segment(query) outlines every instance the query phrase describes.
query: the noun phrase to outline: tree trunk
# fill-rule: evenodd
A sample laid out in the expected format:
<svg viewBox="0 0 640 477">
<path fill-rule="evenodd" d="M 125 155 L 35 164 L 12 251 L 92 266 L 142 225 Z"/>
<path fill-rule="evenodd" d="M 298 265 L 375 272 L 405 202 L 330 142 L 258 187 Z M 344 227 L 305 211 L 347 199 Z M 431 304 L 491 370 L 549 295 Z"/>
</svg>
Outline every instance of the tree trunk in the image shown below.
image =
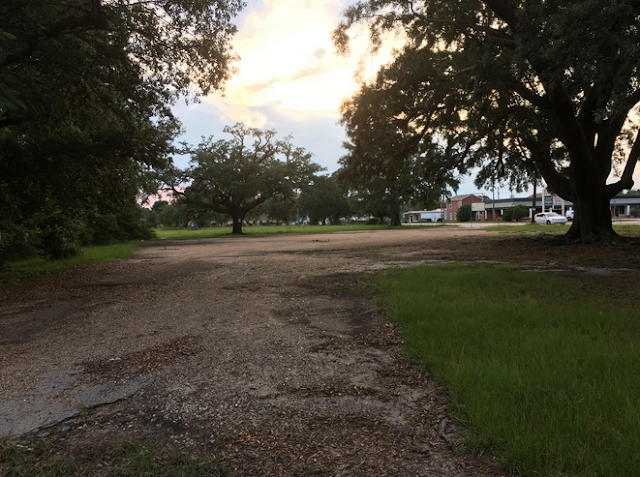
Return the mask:
<svg viewBox="0 0 640 477">
<path fill-rule="evenodd" d="M 573 187 L 574 219 L 572 224 L 566 235 L 567 238 L 574 239 L 579 239 L 584 242 L 591 242 L 597 238 L 617 236 L 612 227 L 612 221 L 610 205 L 610 198 L 606 191 L 604 185 L 597 188 L 588 189 L 582 188 L 579 190 Z"/>
<path fill-rule="evenodd" d="M 534 224 L 535 222 L 535 216 L 537 212 L 537 181 L 534 177 L 533 190 L 533 201 L 532 208 L 531 223 Z M 544 201 L 544 197 L 542 197 L 543 202 Z"/>
<path fill-rule="evenodd" d="M 392 211 L 391 212 L 391 219 L 390 226 L 401 226 L 402 224 L 400 216 L 400 212 L 399 207 L 393 207 Z"/>
<path fill-rule="evenodd" d="M 390 189 L 390 199 L 391 204 L 390 211 L 390 226 L 401 226 L 400 211 L 400 207 L 398 197 L 397 187 L 396 184 L 393 184 Z"/>
<path fill-rule="evenodd" d="M 244 218 L 239 215 L 232 215 L 232 234 L 235 235 L 241 235 L 243 234 L 242 229 L 242 225 L 243 219 Z"/>
</svg>

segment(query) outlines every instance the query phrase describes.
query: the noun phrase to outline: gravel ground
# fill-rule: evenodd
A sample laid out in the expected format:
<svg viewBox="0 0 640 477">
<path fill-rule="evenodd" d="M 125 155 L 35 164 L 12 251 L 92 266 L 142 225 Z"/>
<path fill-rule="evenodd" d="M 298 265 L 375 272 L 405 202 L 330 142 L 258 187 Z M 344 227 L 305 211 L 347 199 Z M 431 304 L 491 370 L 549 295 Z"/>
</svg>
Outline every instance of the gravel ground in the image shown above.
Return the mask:
<svg viewBox="0 0 640 477">
<path fill-rule="evenodd" d="M 140 248 L 135 258 L 71 269 L 49 284 L 0 289 L 0 432 L 16 439 L 41 438 L 61 452 L 92 463 L 92 475 L 106 475 L 112 463 L 114 444 L 126 439 L 143 440 L 161 448 L 171 446 L 220 459 L 234 469 L 237 476 L 505 476 L 486 459 L 459 452 L 461 437 L 447 411 L 447 400 L 428 379 L 403 361 L 396 329 L 377 310 L 371 291 L 373 272 L 388 267 L 452 260 L 469 247 L 488 247 L 490 231 L 437 228 L 251 238 L 224 238 L 187 241 L 158 241 Z"/>
</svg>

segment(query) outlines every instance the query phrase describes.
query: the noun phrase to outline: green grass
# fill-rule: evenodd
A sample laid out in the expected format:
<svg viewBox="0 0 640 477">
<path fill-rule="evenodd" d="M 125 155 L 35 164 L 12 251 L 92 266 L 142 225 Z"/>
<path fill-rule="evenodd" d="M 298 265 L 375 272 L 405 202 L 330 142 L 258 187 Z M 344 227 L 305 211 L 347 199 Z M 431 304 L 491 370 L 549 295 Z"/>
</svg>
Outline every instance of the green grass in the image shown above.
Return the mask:
<svg viewBox="0 0 640 477">
<path fill-rule="evenodd" d="M 193 457 L 186 453 L 175 449 L 170 449 L 164 453 L 131 441 L 118 444 L 115 449 L 115 459 L 108 475 L 114 477 L 222 477 L 231 475 L 229 471 L 219 464 L 200 457 Z M 10 445 L 4 446 L 0 445 L 0 475 L 8 477 L 76 477 L 93 475 L 92 470 L 97 463 L 87 462 L 80 464 L 73 458 L 57 455 L 50 448 L 43 446 L 19 445 Z"/>
<path fill-rule="evenodd" d="M 387 225 L 320 225 L 286 226 L 243 226 L 243 234 L 247 236 L 258 237 L 277 234 L 316 234 L 349 231 L 380 230 L 391 228 Z M 164 238 L 190 239 L 201 238 L 230 237 L 238 237 L 231 234 L 233 228 L 229 227 L 208 227 L 210 228 L 192 229 L 173 229 L 160 228 L 155 230 L 158 236 Z"/>
<path fill-rule="evenodd" d="M 640 476 L 640 310 L 632 305 L 640 298 L 637 285 L 619 307 L 607 299 L 607 282 L 597 281 L 600 290 L 592 290 L 594 283 L 545 273 L 524 272 L 512 267 L 449 265 L 411 269 L 380 281 L 379 292 L 393 319 L 400 324 L 409 356 L 428 370 L 450 395 L 456 417 L 468 428 L 467 446 L 495 454 L 502 464 L 527 476 Z"/>
<path fill-rule="evenodd" d="M 8 477 L 76 477 L 88 475 L 87 471 L 78 465 L 74 460 L 57 455 L 50 449 L 44 446 L 18 445 L 3 446 L 0 442 L 0 475 Z"/>
<path fill-rule="evenodd" d="M 617 232 L 640 232 L 640 225 L 628 224 L 624 224 L 623 222 L 617 223 L 614 220 L 613 225 L 613 229 Z"/>
<path fill-rule="evenodd" d="M 65 259 L 49 261 L 43 258 L 34 258 L 23 260 L 8 262 L 0 272 L 0 285 L 5 284 L 14 284 L 32 280 L 45 281 L 51 278 L 56 272 L 70 267 L 92 263 L 113 261 L 122 258 L 128 258 L 133 257 L 133 250 L 143 242 L 141 241 L 130 241 L 122 243 L 110 245 L 87 247 L 77 256 Z"/>
<path fill-rule="evenodd" d="M 486 230 L 499 232 L 526 233 L 537 232 L 541 231 L 547 233 L 559 232 L 566 233 L 569 229 L 570 223 L 562 225 L 543 225 L 527 223 L 523 225 L 502 225 L 488 226 Z"/>
<path fill-rule="evenodd" d="M 543 225 L 527 223 L 528 224 L 514 226 L 512 225 L 502 225 L 488 226 L 486 230 L 500 232 L 523 233 L 539 232 L 540 231 L 548 233 L 560 232 L 564 233 L 568 231 L 571 223 L 569 223 L 562 225 Z M 619 222 L 613 221 L 613 229 L 617 232 L 640 232 L 640 225 L 626 224 L 623 222 Z"/>
</svg>

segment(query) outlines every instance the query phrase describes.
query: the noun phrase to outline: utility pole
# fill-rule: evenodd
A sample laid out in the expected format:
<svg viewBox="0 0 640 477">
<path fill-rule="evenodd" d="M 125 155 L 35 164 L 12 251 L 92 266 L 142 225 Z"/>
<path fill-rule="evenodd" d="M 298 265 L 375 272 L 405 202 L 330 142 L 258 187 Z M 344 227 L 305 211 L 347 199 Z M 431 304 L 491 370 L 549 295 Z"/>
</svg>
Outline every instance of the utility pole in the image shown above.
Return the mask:
<svg viewBox="0 0 640 477">
<path fill-rule="evenodd" d="M 492 217 L 492 221 L 494 221 L 496 220 L 495 213 L 495 179 L 492 183 L 492 194 L 493 200 Z"/>
</svg>

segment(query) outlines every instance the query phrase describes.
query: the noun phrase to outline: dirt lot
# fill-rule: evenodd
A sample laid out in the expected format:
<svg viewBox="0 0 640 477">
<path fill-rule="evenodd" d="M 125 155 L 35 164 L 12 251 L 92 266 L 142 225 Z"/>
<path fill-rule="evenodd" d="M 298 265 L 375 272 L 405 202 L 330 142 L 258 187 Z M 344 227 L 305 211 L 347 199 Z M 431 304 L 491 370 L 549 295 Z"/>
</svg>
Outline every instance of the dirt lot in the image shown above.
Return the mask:
<svg viewBox="0 0 640 477">
<path fill-rule="evenodd" d="M 475 229 L 435 228 L 256 238 L 227 238 L 186 241 L 159 241 L 140 248 L 135 259 L 84 267 L 66 272 L 51 284 L 14 287 L 0 291 L 0 435 L 45 440 L 61 452 L 92 463 L 94 475 L 105 475 L 113 461 L 113 444 L 128 439 L 150 442 L 158 448 L 175 447 L 222 460 L 235 469 L 237 476 L 473 476 L 504 475 L 487 460 L 456 451 L 461 438 L 447 411 L 447 398 L 437 392 L 436 385 L 403 361 L 395 328 L 378 312 L 370 289 L 375 270 L 435 261 L 516 259 L 529 265 L 595 274 L 637 272 L 640 262 L 637 245 L 561 247 L 527 240 L 506 240 L 510 235 Z"/>
</svg>

